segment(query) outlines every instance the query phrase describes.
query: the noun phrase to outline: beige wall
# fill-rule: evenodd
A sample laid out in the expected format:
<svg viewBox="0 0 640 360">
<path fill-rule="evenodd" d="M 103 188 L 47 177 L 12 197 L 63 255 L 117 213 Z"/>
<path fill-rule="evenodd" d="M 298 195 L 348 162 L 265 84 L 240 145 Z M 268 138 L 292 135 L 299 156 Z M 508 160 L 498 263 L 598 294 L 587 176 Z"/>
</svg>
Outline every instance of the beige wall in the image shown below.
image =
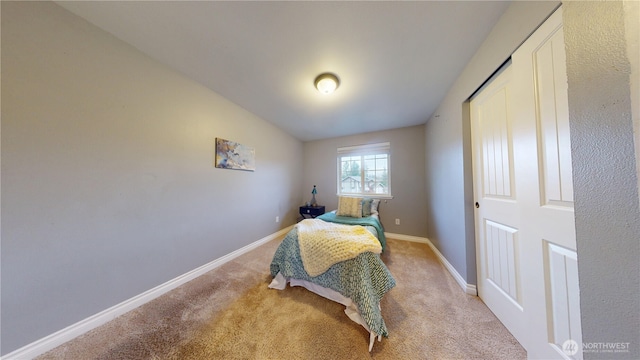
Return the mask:
<svg viewBox="0 0 640 360">
<path fill-rule="evenodd" d="M 393 199 L 387 201 L 383 200 L 380 206 L 380 217 L 386 232 L 422 237 L 426 237 L 427 232 L 424 216 L 427 210 L 424 200 L 425 196 L 424 143 L 424 125 L 411 127 L 308 142 L 304 142 L 304 153 L 305 165 L 302 170 L 303 178 L 303 202 L 310 199 L 313 185 L 317 185 L 318 194 L 316 198 L 321 205 L 325 205 L 327 211 L 336 209 L 338 204 L 337 189 L 337 148 L 347 146 L 384 142 L 390 142 L 391 150 L 391 169 L 390 173 L 391 189 Z M 400 219 L 400 225 L 395 225 L 395 218 Z"/>
<path fill-rule="evenodd" d="M 553 11 L 560 3 L 553 1 L 523 1 L 512 3 L 460 75 L 425 127 L 427 208 L 425 219 L 428 225 L 428 237 L 451 264 L 469 284 L 476 284 L 476 266 L 472 171 L 471 167 L 470 130 L 467 100 L 518 47 Z"/>
<path fill-rule="evenodd" d="M 631 102 L 635 139 L 636 159 L 640 159 L 640 20 L 640 1 L 634 0 L 624 0 L 623 3 L 625 15 L 625 31 L 628 59 L 629 57 L 631 75 L 630 80 Z M 637 172 L 639 191 L 640 194 L 640 165 L 637 165 Z"/>
<path fill-rule="evenodd" d="M 268 123 L 158 63 L 51 2 L 1 2 L 2 10 L 2 143 L 1 342 L 3 355 L 117 304 L 275 232 L 295 222 L 301 194 L 302 143 Z M 216 169 L 213 165 L 214 139 L 219 136 L 256 148 L 256 172 Z"/>
<path fill-rule="evenodd" d="M 584 359 L 640 359 L 640 240 L 640 208 L 638 194 L 637 163 L 633 132 L 632 85 L 637 79 L 630 79 L 634 72 L 630 60 L 632 56 L 637 65 L 638 53 L 628 54 L 629 44 L 625 31 L 637 31 L 639 18 L 637 11 L 631 17 L 635 19 L 635 26 L 625 29 L 625 20 L 629 15 L 622 1 L 591 2 L 570 1 L 563 4 L 563 17 L 567 63 L 569 112 L 571 133 L 577 248 L 582 328 L 582 341 L 587 344 L 610 343 L 626 344 L 624 351 L 612 353 L 596 351 L 585 352 Z"/>
</svg>

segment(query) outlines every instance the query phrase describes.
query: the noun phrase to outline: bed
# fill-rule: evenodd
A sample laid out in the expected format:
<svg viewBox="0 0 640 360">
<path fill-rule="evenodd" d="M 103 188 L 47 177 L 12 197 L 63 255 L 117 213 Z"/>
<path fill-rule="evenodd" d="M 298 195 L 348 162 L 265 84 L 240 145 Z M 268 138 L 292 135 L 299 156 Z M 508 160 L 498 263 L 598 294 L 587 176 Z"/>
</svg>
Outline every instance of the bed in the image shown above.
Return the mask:
<svg viewBox="0 0 640 360">
<path fill-rule="evenodd" d="M 284 291 L 288 282 L 292 286 L 301 286 L 321 296 L 345 305 L 345 312 L 350 319 L 361 325 L 370 333 L 369 344 L 369 351 L 371 351 L 375 340 L 388 336 L 387 328 L 381 313 L 380 301 L 385 294 L 395 286 L 395 280 L 379 255 L 387 247 L 383 228 L 377 210 L 377 200 L 346 198 L 340 197 L 338 209 L 312 219 L 304 219 L 289 231 L 275 252 L 270 268 L 273 279 L 268 287 Z M 325 230 L 334 236 L 330 238 L 320 236 Z M 334 247 L 347 247 L 346 255 L 344 249 L 335 251 Z M 317 238 L 310 246 L 307 238 Z"/>
</svg>

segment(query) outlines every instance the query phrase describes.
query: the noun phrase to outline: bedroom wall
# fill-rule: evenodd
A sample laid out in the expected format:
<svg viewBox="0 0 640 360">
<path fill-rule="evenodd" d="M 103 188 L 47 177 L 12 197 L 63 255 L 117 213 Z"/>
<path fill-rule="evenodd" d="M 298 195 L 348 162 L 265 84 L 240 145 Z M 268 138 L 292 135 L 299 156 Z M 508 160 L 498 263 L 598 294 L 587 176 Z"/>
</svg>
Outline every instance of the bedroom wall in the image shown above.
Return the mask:
<svg viewBox="0 0 640 360">
<path fill-rule="evenodd" d="M 1 210 L 1 263 L 2 283 L 1 306 L 1 354 L 5 354 L 117 304 L 275 232 L 295 222 L 301 198 L 302 143 L 218 95 L 141 54 L 137 50 L 50 2 L 1 2 L 2 57 Z M 256 172 L 215 169 L 213 164 L 215 136 L 236 141 L 256 148 Z"/>
<path fill-rule="evenodd" d="M 476 284 L 475 236 L 474 225 L 472 170 L 471 165 L 470 130 L 467 100 L 482 84 L 553 11 L 560 3 L 555 1 L 527 2 L 513 2 L 505 12 L 487 38 L 467 65 L 437 109 L 425 125 L 426 198 L 427 212 L 424 218 L 428 228 L 428 237 L 450 263 L 469 284 Z"/>
<path fill-rule="evenodd" d="M 567 65 L 569 112 L 571 134 L 577 247 L 583 344 L 590 344 L 584 354 L 584 359 L 640 359 L 640 264 L 640 207 L 638 198 L 637 160 L 634 145 L 633 118 L 638 116 L 632 97 L 637 78 L 633 79 L 634 72 L 630 60 L 637 62 L 640 55 L 637 51 L 628 53 L 630 36 L 638 36 L 640 13 L 637 7 L 626 7 L 622 1 L 596 2 L 571 1 L 564 4 L 563 16 Z M 624 344 L 614 354 L 593 347 L 601 343 Z M 635 21 L 624 24 L 627 16 L 633 17 Z"/>
<path fill-rule="evenodd" d="M 424 167 L 424 125 L 410 127 L 314 141 L 304 142 L 304 157 L 302 202 L 310 201 L 313 185 L 317 185 L 318 194 L 316 198 L 320 204 L 325 205 L 327 211 L 336 209 L 338 204 L 337 189 L 337 148 L 347 146 L 384 142 L 390 142 L 391 150 L 391 190 L 393 199 L 387 201 L 383 200 L 380 206 L 380 218 L 386 232 L 421 237 L 426 237 L 427 231 L 424 215 L 427 211 L 424 199 L 426 195 L 424 185 L 426 173 Z M 395 225 L 396 218 L 400 219 L 400 225 Z"/>
<path fill-rule="evenodd" d="M 624 0 L 625 24 L 625 32 L 627 48 L 627 54 L 629 54 L 629 58 L 631 74 L 630 78 L 631 92 L 631 102 L 633 118 L 633 125 L 635 137 L 635 147 L 636 159 L 640 159 L 640 55 L 636 56 L 631 56 L 634 54 L 640 54 L 640 25 L 638 20 L 640 17 L 640 2 L 633 0 Z M 637 166 L 638 186 L 640 195 L 640 166 Z"/>
</svg>

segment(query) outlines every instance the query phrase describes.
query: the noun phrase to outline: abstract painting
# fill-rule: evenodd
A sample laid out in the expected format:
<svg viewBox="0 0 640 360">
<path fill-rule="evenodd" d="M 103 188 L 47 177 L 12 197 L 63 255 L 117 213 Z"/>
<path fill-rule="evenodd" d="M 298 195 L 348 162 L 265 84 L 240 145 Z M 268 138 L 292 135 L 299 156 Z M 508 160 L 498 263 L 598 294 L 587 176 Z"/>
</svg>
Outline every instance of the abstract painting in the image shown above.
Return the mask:
<svg viewBox="0 0 640 360">
<path fill-rule="evenodd" d="M 235 169 L 240 170 L 255 171 L 255 149 L 235 142 L 219 138 L 216 138 L 216 143 L 215 166 L 217 168 Z"/>
</svg>

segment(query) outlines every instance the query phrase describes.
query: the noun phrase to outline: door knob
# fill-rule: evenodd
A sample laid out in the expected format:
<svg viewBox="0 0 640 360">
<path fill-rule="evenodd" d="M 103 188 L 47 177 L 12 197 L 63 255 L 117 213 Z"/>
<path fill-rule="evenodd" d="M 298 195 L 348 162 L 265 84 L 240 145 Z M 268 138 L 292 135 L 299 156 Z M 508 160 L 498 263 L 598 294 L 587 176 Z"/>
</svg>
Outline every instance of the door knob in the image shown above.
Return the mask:
<svg viewBox="0 0 640 360">
<path fill-rule="evenodd" d="M 481 207 L 480 206 L 478 202 L 475 202 L 475 207 L 477 208 Z"/>
</svg>

